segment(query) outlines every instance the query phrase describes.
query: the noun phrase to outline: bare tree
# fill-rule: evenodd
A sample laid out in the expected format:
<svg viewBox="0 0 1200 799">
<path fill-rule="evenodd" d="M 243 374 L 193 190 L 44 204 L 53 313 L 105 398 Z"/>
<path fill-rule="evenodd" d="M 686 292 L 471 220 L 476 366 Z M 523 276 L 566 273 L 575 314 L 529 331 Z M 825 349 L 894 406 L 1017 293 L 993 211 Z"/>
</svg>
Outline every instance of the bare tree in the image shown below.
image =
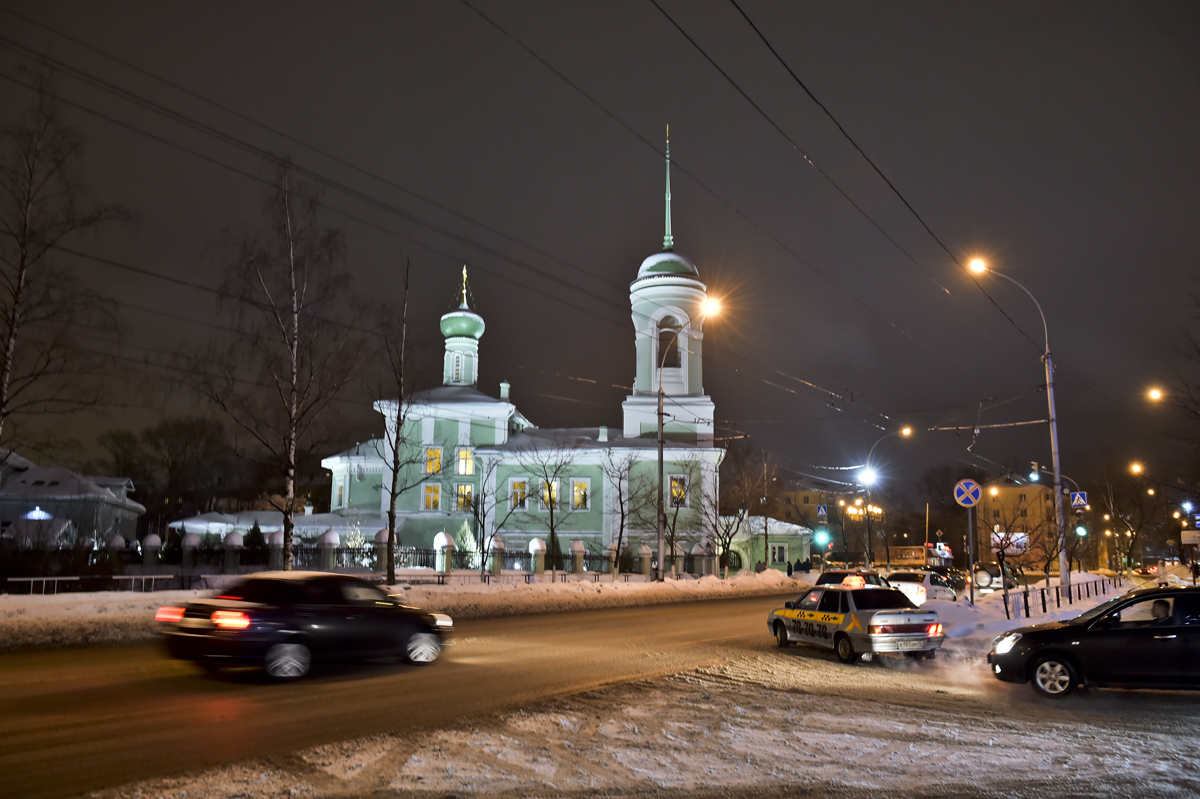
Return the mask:
<svg viewBox="0 0 1200 799">
<path fill-rule="evenodd" d="M 410 261 L 405 259 L 401 303 L 398 309 L 386 304 L 380 307 L 378 325 L 382 337 L 381 358 L 384 367 L 376 373 L 382 376 L 375 387 L 376 408 L 385 413 L 384 437 L 376 442 L 377 452 L 388 464 L 390 476 L 385 486 L 388 499 L 387 510 L 387 533 L 386 579 L 389 585 L 395 584 L 395 549 L 397 541 L 397 504 L 401 496 L 427 478 L 431 473 L 413 468 L 423 464 L 423 452 L 405 437 L 405 430 L 411 404 L 407 388 L 408 345 L 407 340 L 407 319 L 410 288 Z M 436 470 L 441 471 L 440 458 Z"/>
<path fill-rule="evenodd" d="M 548 441 L 533 438 L 532 446 L 520 452 L 517 459 L 521 467 L 533 477 L 536 482 L 538 513 L 526 512 L 530 519 L 546 529 L 548 534 L 547 555 L 551 559 L 553 576 L 556 580 L 561 549 L 558 538 L 558 532 L 568 519 L 577 511 L 590 507 L 591 497 L 587 496 L 582 507 L 573 495 L 570 481 L 581 444 L 578 439 L 565 438 Z"/>
<path fill-rule="evenodd" d="M 35 100 L 18 121 L 0 132 L 0 435 L 10 433 L 9 420 L 15 415 L 33 416 L 70 413 L 98 404 L 112 375 L 105 354 L 78 346 L 75 334 L 81 328 L 109 331 L 120 329 L 111 303 L 86 287 L 72 272 L 58 264 L 53 256 L 70 241 L 113 220 L 132 220 L 132 215 L 122 209 L 93 202 L 78 175 L 83 155 L 83 138 L 60 117 L 48 72 L 25 73 L 19 81 L 35 91 Z"/>
<path fill-rule="evenodd" d="M 322 416 L 355 377 L 363 337 L 351 326 L 337 318 L 348 288 L 349 276 L 339 268 L 342 252 L 342 235 L 317 223 L 318 196 L 313 188 L 296 180 L 287 161 L 280 163 L 274 187 L 265 204 L 266 224 L 262 231 L 245 230 L 238 236 L 221 292 L 222 310 L 231 315 L 236 337 L 213 340 L 195 362 L 196 386 L 202 395 L 236 424 L 257 446 L 258 455 L 283 478 L 283 496 L 274 505 L 283 513 L 284 569 L 292 569 L 294 513 L 298 459 L 304 448 L 313 449 Z"/>
<path fill-rule="evenodd" d="M 699 521 L 701 516 L 703 492 L 697 490 L 703 474 L 703 464 L 694 454 L 673 465 L 673 471 L 667 478 L 664 514 L 664 540 L 667 551 L 671 554 L 673 576 L 678 577 L 679 564 L 675 553 L 682 535 L 688 530 L 697 530 L 700 526 Z"/>
<path fill-rule="evenodd" d="M 729 572 L 729 555 L 732 544 L 741 530 L 746 517 L 744 506 L 739 505 L 733 513 L 723 513 L 724 499 L 719 491 L 704 492 L 700 500 L 701 522 L 712 542 L 718 556 L 719 568 L 723 570 L 723 577 L 728 580 Z"/>
<path fill-rule="evenodd" d="M 481 457 L 474 462 L 479 475 L 479 489 L 466 499 L 466 506 L 460 510 L 469 510 L 475 523 L 477 532 L 477 541 L 480 548 L 480 569 L 481 577 L 486 572 L 487 558 L 494 542 L 502 529 L 511 517 L 519 511 L 509 496 L 507 486 L 498 485 L 497 474 L 500 464 L 500 459 L 492 457 Z"/>
<path fill-rule="evenodd" d="M 1118 467 L 1110 464 L 1105 466 L 1100 487 L 1100 506 L 1110 518 L 1113 532 L 1113 544 L 1119 555 L 1121 563 L 1120 570 L 1123 577 L 1126 569 L 1133 565 L 1133 554 L 1146 536 L 1157 528 L 1160 515 L 1164 508 L 1161 499 L 1163 492 L 1147 493 L 1144 476 L 1131 474 L 1127 468 Z"/>
<path fill-rule="evenodd" d="M 656 487 L 647 476 L 634 474 L 635 464 L 639 462 L 635 452 L 609 450 L 602 464 L 602 470 L 608 481 L 608 489 L 611 493 L 610 497 L 615 513 L 615 533 L 613 540 L 616 556 L 612 578 L 615 582 L 620 569 L 620 554 L 624 545 L 626 531 L 634 520 L 642 517 L 648 508 L 656 502 Z"/>
</svg>

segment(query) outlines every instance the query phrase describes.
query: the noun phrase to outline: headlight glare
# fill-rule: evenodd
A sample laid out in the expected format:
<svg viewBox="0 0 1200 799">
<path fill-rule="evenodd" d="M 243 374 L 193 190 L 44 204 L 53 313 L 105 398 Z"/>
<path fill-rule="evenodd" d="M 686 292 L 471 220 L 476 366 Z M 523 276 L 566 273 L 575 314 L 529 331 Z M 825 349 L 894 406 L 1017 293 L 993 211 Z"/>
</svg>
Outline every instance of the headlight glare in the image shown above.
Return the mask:
<svg viewBox="0 0 1200 799">
<path fill-rule="evenodd" d="M 1019 633 L 1008 633 L 998 638 L 994 645 L 994 650 L 995 654 L 1000 655 L 1006 654 L 1012 650 L 1016 644 L 1023 636 Z"/>
</svg>

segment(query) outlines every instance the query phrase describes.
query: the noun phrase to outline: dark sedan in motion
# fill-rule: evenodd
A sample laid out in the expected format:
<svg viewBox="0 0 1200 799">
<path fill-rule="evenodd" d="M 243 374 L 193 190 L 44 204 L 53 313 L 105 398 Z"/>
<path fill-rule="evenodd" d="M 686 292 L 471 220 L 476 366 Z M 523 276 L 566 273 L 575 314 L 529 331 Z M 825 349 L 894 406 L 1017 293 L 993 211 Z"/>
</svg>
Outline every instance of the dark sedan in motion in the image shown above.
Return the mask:
<svg viewBox="0 0 1200 799">
<path fill-rule="evenodd" d="M 163 606 L 154 617 L 164 631 L 167 651 L 173 657 L 193 661 L 209 670 L 226 665 L 259 665 L 274 679 L 296 679 L 308 673 L 314 660 L 357 659 L 398 656 L 415 663 L 430 663 L 438 657 L 453 626 L 450 617 L 406 607 L 373 584 L 357 578 L 336 574 L 290 571 L 258 573 L 231 586 L 214 598 L 196 600 L 181 607 Z"/>
<path fill-rule="evenodd" d="M 1081 685 L 1165 688 L 1200 688 L 1200 587 L 1138 589 L 1104 603 L 1070 620 L 1015 629 L 996 638 L 987 659 L 993 672 L 1001 680 L 1023 683 L 1030 681 L 1037 692 L 1048 697 L 1065 697 Z"/>
</svg>

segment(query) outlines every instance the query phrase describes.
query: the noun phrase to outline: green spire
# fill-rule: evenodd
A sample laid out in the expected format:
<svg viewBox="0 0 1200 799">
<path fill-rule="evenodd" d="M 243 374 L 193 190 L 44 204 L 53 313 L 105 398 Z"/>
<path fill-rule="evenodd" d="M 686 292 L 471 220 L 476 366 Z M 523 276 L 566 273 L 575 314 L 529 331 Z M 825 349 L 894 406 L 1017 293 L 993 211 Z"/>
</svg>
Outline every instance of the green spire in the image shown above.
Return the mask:
<svg viewBox="0 0 1200 799">
<path fill-rule="evenodd" d="M 669 251 L 673 250 L 673 237 L 671 227 L 671 205 L 670 172 L 669 129 L 669 125 L 667 125 L 666 134 L 666 173 L 665 214 L 665 232 L 663 244 L 663 251 Z"/>
</svg>

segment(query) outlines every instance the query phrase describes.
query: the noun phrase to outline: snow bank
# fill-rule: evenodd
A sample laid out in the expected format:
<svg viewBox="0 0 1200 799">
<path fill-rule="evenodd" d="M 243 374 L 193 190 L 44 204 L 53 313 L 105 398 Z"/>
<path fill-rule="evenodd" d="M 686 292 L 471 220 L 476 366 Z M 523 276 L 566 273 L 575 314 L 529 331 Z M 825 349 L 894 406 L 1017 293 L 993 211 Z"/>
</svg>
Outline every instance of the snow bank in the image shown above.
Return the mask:
<svg viewBox="0 0 1200 799">
<path fill-rule="evenodd" d="M 743 597 L 800 593 L 809 583 L 771 569 L 759 574 L 744 571 L 726 581 L 713 576 L 696 579 L 686 578 L 658 583 L 617 581 L 516 584 L 511 583 L 396 586 L 390 588 L 405 604 L 445 612 L 460 620 Z M 105 592 L 46 595 L 0 595 L 0 651 L 20 648 L 78 646 L 146 640 L 155 637 L 154 613 L 161 605 L 178 604 L 212 594 L 212 590 L 141 593 Z"/>
</svg>

